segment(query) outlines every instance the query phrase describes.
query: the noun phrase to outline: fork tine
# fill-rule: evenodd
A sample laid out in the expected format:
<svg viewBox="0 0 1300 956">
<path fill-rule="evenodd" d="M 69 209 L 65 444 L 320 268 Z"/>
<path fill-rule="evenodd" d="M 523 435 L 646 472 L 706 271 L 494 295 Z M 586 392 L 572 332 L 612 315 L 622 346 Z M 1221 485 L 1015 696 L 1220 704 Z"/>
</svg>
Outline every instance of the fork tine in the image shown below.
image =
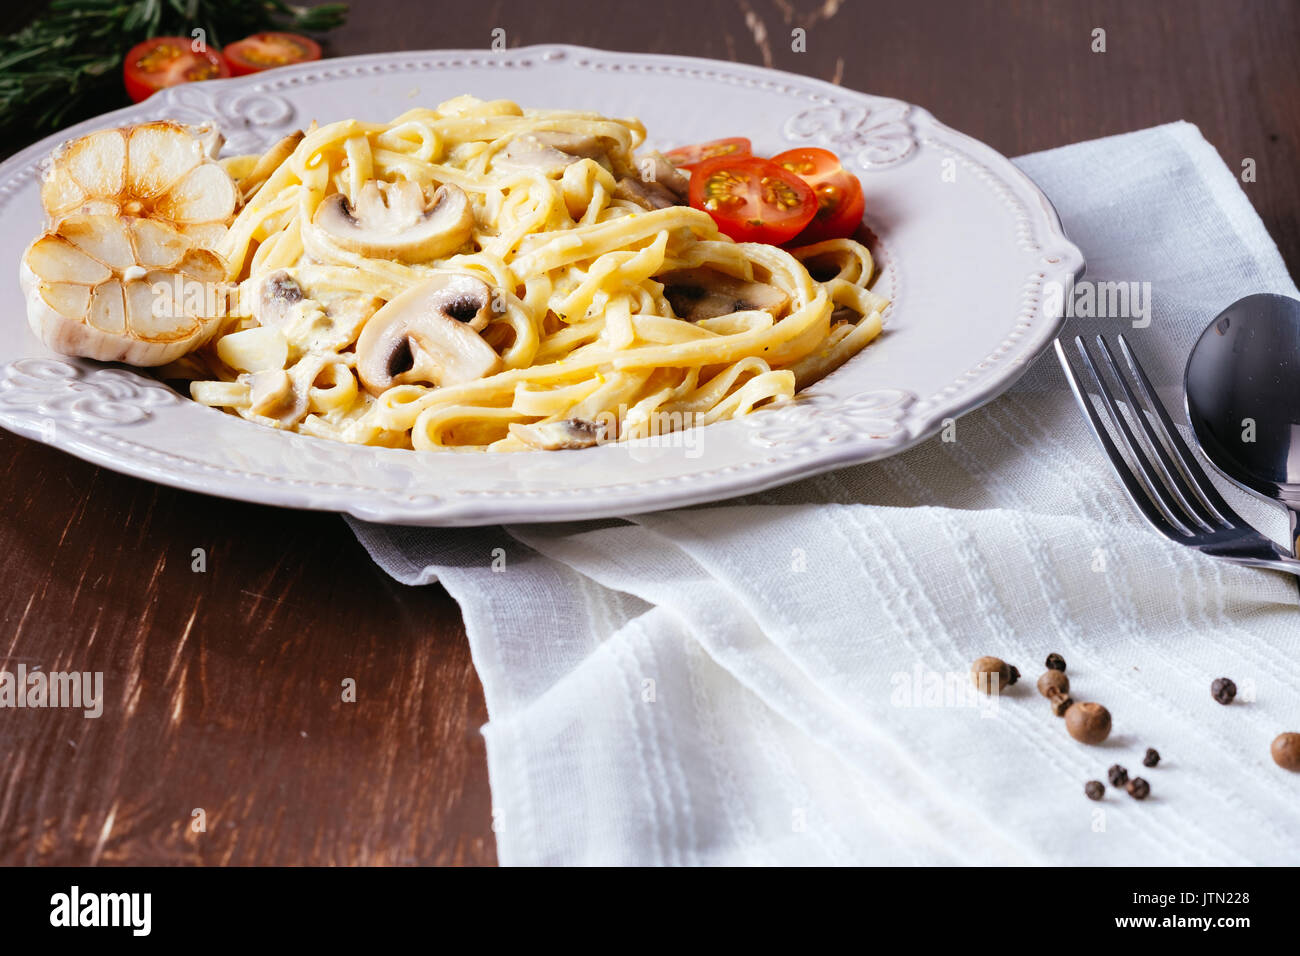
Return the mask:
<svg viewBox="0 0 1300 956">
<path fill-rule="evenodd" d="M 1120 387 L 1132 417 L 1138 422 L 1154 457 L 1152 463 L 1184 512 L 1206 531 L 1214 531 L 1214 520 L 1219 517 L 1206 509 L 1187 486 L 1166 450 L 1168 431 L 1159 421 L 1155 427 L 1145 411 L 1152 412 L 1152 405 L 1161 406 L 1155 395 L 1146 394 L 1148 404 L 1145 409 L 1138 401 L 1126 377 L 1120 369 L 1104 337 L 1098 334 L 1096 341 L 1107 369 Z M 1163 442 L 1160 435 L 1161 430 L 1165 432 Z"/>
<path fill-rule="evenodd" d="M 1099 395 L 1109 415 L 1112 424 L 1117 430 L 1141 481 L 1143 488 L 1168 520 L 1186 536 L 1195 534 L 1180 515 L 1177 505 L 1170 497 L 1164 486 L 1154 474 L 1149 461 L 1131 429 L 1105 379 L 1099 371 L 1085 342 L 1081 337 L 1076 337 L 1075 342 L 1083 362 L 1096 381 Z"/>
<path fill-rule="evenodd" d="M 1131 502 L 1157 531 L 1175 541 L 1191 533 L 1171 516 L 1154 507 L 1152 500 L 1112 440 L 1098 412 L 1088 396 L 1066 354 L 1062 341 L 1058 338 L 1054 344 L 1058 359 L 1077 403 L 1083 412 L 1087 423 L 1109 459 Z M 1086 356 L 1086 352 L 1081 338 L 1075 337 L 1075 343 Z M 1088 361 L 1088 365 L 1095 377 L 1095 370 Z"/>
<path fill-rule="evenodd" d="M 1220 520 L 1229 525 L 1240 525 L 1245 523 L 1222 498 L 1186 444 L 1161 403 L 1156 399 L 1153 387 L 1144 370 L 1133 353 L 1124 335 L 1120 334 L 1118 338 L 1120 349 L 1126 361 L 1134 373 L 1136 383 L 1148 406 L 1154 409 L 1165 434 L 1169 437 L 1170 451 L 1181 467 L 1190 487 L 1201 500 L 1202 504 Z"/>
</svg>

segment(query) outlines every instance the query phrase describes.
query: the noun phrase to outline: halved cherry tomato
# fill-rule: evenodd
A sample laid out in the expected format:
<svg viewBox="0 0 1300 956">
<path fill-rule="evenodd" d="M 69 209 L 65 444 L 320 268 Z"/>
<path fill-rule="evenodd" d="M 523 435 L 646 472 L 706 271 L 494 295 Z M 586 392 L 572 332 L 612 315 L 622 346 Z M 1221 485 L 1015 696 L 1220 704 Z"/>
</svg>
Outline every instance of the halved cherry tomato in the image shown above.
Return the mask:
<svg viewBox="0 0 1300 956">
<path fill-rule="evenodd" d="M 124 64 L 124 80 L 127 93 L 133 102 L 140 102 L 160 89 L 187 82 L 227 77 L 231 76 L 230 68 L 217 48 L 205 47 L 200 51 L 194 51 L 190 37 L 155 37 L 136 45 L 127 53 Z"/>
<path fill-rule="evenodd" d="M 815 193 L 800 177 L 771 161 L 751 156 L 744 157 L 720 156 L 703 162 L 692 171 L 689 190 L 690 204 L 710 214 L 721 231 L 737 241 L 782 244 L 800 233 L 818 211 Z"/>
<path fill-rule="evenodd" d="M 837 156 L 828 150 L 814 147 L 791 149 L 772 158 L 772 162 L 798 175 L 812 187 L 818 199 L 818 209 L 811 222 L 795 240 L 798 245 L 808 245 L 829 239 L 852 237 L 861 224 L 865 206 L 862 186 L 857 177 L 843 168 Z"/>
<path fill-rule="evenodd" d="M 721 156 L 727 156 L 735 158 L 752 155 L 752 146 L 749 138 L 739 137 L 731 137 L 677 148 L 664 153 L 665 158 L 679 168 L 689 170 L 703 161 Z"/>
<path fill-rule="evenodd" d="M 297 34 L 281 32 L 260 32 L 230 44 L 224 49 L 224 54 L 230 65 L 233 75 L 239 76 L 289 64 L 319 60 L 321 56 L 321 47 L 315 41 Z"/>
</svg>

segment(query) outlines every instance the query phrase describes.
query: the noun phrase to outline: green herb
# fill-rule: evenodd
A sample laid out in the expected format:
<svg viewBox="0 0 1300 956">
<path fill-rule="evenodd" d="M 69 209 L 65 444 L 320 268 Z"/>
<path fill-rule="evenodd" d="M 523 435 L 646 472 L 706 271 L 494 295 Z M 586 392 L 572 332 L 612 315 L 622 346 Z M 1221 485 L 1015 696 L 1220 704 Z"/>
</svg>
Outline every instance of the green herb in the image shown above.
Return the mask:
<svg viewBox="0 0 1300 956">
<path fill-rule="evenodd" d="M 24 141 L 92 115 L 128 104 L 121 75 L 125 54 L 134 44 L 158 35 L 194 36 L 191 31 L 201 28 L 206 44 L 218 47 L 260 30 L 279 29 L 311 33 L 326 32 L 344 23 L 348 5 L 334 2 L 316 7 L 295 6 L 280 0 L 52 0 L 48 11 L 18 32 L 0 38 L 0 148 L 9 151 Z"/>
</svg>

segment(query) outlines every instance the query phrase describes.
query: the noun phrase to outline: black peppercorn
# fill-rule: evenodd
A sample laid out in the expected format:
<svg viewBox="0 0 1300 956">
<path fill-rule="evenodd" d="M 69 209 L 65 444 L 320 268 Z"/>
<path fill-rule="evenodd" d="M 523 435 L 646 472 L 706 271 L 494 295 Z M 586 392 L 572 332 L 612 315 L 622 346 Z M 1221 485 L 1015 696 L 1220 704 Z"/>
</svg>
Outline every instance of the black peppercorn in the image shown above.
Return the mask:
<svg viewBox="0 0 1300 956">
<path fill-rule="evenodd" d="M 1111 785 L 1117 788 L 1125 786 L 1129 779 L 1127 771 L 1123 766 L 1117 764 L 1110 767 L 1108 771 L 1108 778 Z"/>
<path fill-rule="evenodd" d="M 1062 656 L 1053 652 L 1047 656 L 1045 664 L 1048 669 L 1062 671 L 1066 671 L 1066 663 Z"/>
<path fill-rule="evenodd" d="M 1126 788 L 1129 794 L 1135 799 L 1142 800 L 1146 798 L 1150 792 L 1150 785 L 1142 778 L 1138 777 L 1129 781 Z"/>
<path fill-rule="evenodd" d="M 1235 698 L 1237 691 L 1236 685 L 1231 679 L 1225 678 L 1217 678 L 1212 682 L 1211 689 L 1212 697 L 1219 703 L 1223 705 L 1229 705 Z"/>
<path fill-rule="evenodd" d="M 1095 801 L 1102 799 L 1105 789 L 1104 785 L 1100 781 L 1092 780 L 1085 783 L 1085 793 L 1088 798 Z"/>
<path fill-rule="evenodd" d="M 1160 754 L 1153 748 L 1148 748 L 1143 759 L 1143 764 L 1147 767 L 1156 767 L 1160 760 Z"/>
</svg>

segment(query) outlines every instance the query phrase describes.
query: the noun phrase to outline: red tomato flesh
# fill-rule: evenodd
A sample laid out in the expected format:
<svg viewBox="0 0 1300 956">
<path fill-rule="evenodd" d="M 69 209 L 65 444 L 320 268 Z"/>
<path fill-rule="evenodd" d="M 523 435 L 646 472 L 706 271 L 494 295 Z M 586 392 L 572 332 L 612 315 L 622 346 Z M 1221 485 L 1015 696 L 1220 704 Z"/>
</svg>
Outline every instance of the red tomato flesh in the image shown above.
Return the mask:
<svg viewBox="0 0 1300 956">
<path fill-rule="evenodd" d="M 321 47 L 315 41 L 297 34 L 281 32 L 260 32 L 226 46 L 224 53 L 230 65 L 233 75 L 239 76 L 289 64 L 319 60 L 321 56 Z"/>
<path fill-rule="evenodd" d="M 786 242 L 801 232 L 817 212 L 817 200 L 812 188 L 797 175 L 771 161 L 751 156 L 737 158 L 723 155 L 703 162 L 692 171 L 689 191 L 691 205 L 709 213 L 722 232 L 739 242 L 759 242 L 778 245 Z"/>
<path fill-rule="evenodd" d="M 231 75 L 230 68 L 218 50 L 208 47 L 196 51 L 189 37 L 156 37 L 136 45 L 127 53 L 124 64 L 124 81 L 127 93 L 133 102 L 140 102 L 160 89 L 188 82 L 227 77 Z"/>
<path fill-rule="evenodd" d="M 742 137 L 732 137 L 676 148 L 664 154 L 665 158 L 679 168 L 689 170 L 706 160 L 722 156 L 727 156 L 735 158 L 752 155 L 752 146 L 749 139 Z"/>
<path fill-rule="evenodd" d="M 773 157 L 772 162 L 803 179 L 813 190 L 816 195 L 818 207 L 813 219 L 795 239 L 796 245 L 808 245 L 830 239 L 852 237 L 861 225 L 865 204 L 862 186 L 857 177 L 843 169 L 837 155 L 827 150 L 811 146 L 787 151 Z"/>
</svg>

